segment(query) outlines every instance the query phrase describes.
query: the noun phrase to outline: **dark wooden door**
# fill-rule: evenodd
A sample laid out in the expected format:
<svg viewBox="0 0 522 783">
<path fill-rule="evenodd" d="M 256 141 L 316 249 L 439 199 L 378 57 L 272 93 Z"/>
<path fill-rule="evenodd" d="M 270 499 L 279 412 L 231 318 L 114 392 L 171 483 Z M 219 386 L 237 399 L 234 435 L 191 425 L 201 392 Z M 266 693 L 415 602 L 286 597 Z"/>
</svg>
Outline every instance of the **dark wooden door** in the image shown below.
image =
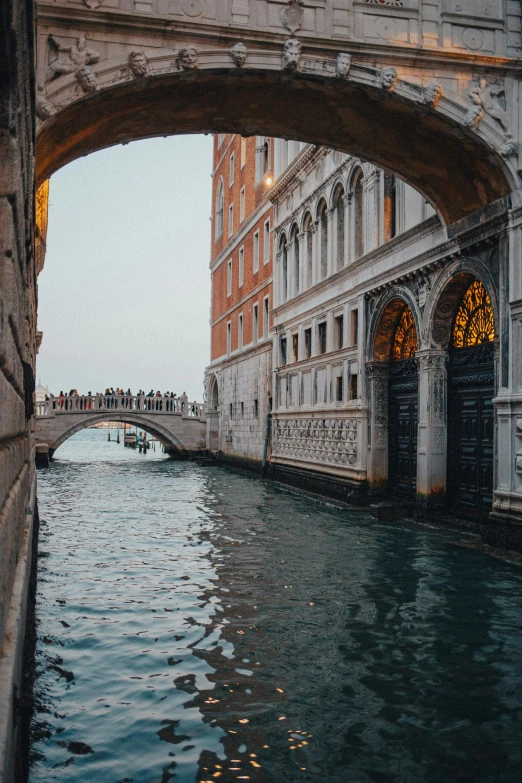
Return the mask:
<svg viewBox="0 0 522 783">
<path fill-rule="evenodd" d="M 490 513 L 493 499 L 493 453 L 494 441 L 493 378 L 493 363 L 470 363 L 475 355 L 468 349 L 462 349 L 456 359 L 456 366 L 450 367 L 449 384 L 448 450 L 448 493 L 450 502 L 461 511 L 476 514 L 485 514 Z M 470 362 L 466 365 L 466 350 L 468 350 Z M 483 349 L 482 354 L 488 355 Z"/>
<path fill-rule="evenodd" d="M 407 498 L 413 497 L 416 492 L 417 464 L 418 412 L 418 386 L 417 377 L 399 377 L 390 379 L 389 408 L 389 468 L 388 472 L 390 488 L 394 495 Z"/>
</svg>

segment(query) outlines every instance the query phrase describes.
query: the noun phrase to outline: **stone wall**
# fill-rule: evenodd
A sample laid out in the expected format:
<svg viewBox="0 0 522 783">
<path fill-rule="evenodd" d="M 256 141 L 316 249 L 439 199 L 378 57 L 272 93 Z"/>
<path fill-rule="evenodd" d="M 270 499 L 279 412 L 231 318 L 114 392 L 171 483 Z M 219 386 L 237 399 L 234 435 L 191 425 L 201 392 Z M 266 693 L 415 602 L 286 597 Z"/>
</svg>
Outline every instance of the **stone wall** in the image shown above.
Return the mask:
<svg viewBox="0 0 522 783">
<path fill-rule="evenodd" d="M 0 535 L 0 727 L 0 782 L 12 780 L 15 741 L 14 720 L 17 688 L 20 676 L 27 582 L 34 498 L 35 473 L 30 425 L 34 379 L 36 302 L 35 295 L 34 233 L 34 150 L 33 5 L 31 0 L 3 0 L 0 13 L 0 187 Z"/>
</svg>

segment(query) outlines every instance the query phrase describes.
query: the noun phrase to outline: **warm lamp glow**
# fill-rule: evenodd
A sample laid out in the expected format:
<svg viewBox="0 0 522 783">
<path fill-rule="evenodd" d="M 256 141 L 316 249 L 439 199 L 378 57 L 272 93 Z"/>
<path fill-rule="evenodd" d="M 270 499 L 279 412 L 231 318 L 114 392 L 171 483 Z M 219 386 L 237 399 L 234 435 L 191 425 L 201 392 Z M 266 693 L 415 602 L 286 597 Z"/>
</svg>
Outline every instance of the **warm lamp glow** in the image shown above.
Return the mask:
<svg viewBox="0 0 522 783">
<path fill-rule="evenodd" d="M 273 179 L 271 176 L 267 176 L 265 180 L 265 184 L 268 186 L 272 185 L 273 181 Z"/>
</svg>

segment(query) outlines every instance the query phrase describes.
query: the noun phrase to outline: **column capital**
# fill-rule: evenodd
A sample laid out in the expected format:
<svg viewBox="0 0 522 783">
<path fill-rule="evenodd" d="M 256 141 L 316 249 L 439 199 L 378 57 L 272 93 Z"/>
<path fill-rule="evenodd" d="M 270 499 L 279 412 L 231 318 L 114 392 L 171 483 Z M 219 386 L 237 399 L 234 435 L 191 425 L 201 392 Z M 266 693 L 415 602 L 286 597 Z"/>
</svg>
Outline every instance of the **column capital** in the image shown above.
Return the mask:
<svg viewBox="0 0 522 783">
<path fill-rule="evenodd" d="M 417 351 L 415 355 L 420 371 L 436 370 L 440 371 L 445 370 L 448 360 L 449 355 L 447 350 L 435 349 L 430 348 Z"/>
<path fill-rule="evenodd" d="M 373 360 L 366 362 L 365 368 L 366 366 L 366 374 L 369 379 L 380 380 L 387 380 L 390 374 L 389 367 L 389 363 L 380 361 Z"/>
</svg>

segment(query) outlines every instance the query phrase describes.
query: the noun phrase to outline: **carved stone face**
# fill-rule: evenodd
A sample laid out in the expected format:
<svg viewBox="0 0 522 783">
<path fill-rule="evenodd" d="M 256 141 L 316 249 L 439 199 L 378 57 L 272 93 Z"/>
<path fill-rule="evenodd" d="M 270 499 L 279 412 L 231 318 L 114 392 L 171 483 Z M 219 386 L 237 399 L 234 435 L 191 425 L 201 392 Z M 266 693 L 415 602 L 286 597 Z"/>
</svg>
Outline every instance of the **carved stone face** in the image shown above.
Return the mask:
<svg viewBox="0 0 522 783">
<path fill-rule="evenodd" d="M 85 92 L 90 93 L 95 92 L 97 88 L 97 84 L 96 75 L 90 67 L 84 65 L 79 67 L 76 71 L 76 75 L 78 82 L 82 88 Z"/>
<path fill-rule="evenodd" d="M 130 52 L 129 59 L 129 66 L 132 72 L 135 77 L 145 76 L 148 72 L 148 68 L 147 59 L 144 53 L 140 51 Z"/>
<path fill-rule="evenodd" d="M 338 53 L 336 60 L 336 75 L 340 78 L 346 78 L 349 72 L 351 64 L 351 56 L 346 53 Z"/>
<path fill-rule="evenodd" d="M 428 85 L 425 89 L 425 102 L 431 106 L 435 106 L 441 98 L 443 91 L 441 84 L 433 83 Z"/>
<path fill-rule="evenodd" d="M 181 68 L 185 70 L 188 69 L 193 69 L 197 68 L 197 59 L 198 57 L 196 49 L 192 47 L 188 47 L 179 51 L 179 59 Z"/>
<path fill-rule="evenodd" d="M 302 49 L 301 43 L 296 38 L 290 38 L 285 41 L 283 49 L 283 68 L 289 70 L 293 70 L 298 67 Z"/>
<path fill-rule="evenodd" d="M 397 72 L 395 68 L 391 67 L 385 67 L 381 72 L 381 84 L 383 88 L 387 89 L 391 89 L 394 85 L 397 79 Z"/>
<path fill-rule="evenodd" d="M 36 111 L 37 115 L 41 120 L 45 120 L 52 116 L 56 111 L 53 105 L 41 94 L 36 94 Z"/>
<path fill-rule="evenodd" d="M 230 55 L 236 66 L 241 67 L 245 64 L 247 56 L 247 49 L 244 44 L 239 42 L 233 46 L 230 50 Z"/>
</svg>

